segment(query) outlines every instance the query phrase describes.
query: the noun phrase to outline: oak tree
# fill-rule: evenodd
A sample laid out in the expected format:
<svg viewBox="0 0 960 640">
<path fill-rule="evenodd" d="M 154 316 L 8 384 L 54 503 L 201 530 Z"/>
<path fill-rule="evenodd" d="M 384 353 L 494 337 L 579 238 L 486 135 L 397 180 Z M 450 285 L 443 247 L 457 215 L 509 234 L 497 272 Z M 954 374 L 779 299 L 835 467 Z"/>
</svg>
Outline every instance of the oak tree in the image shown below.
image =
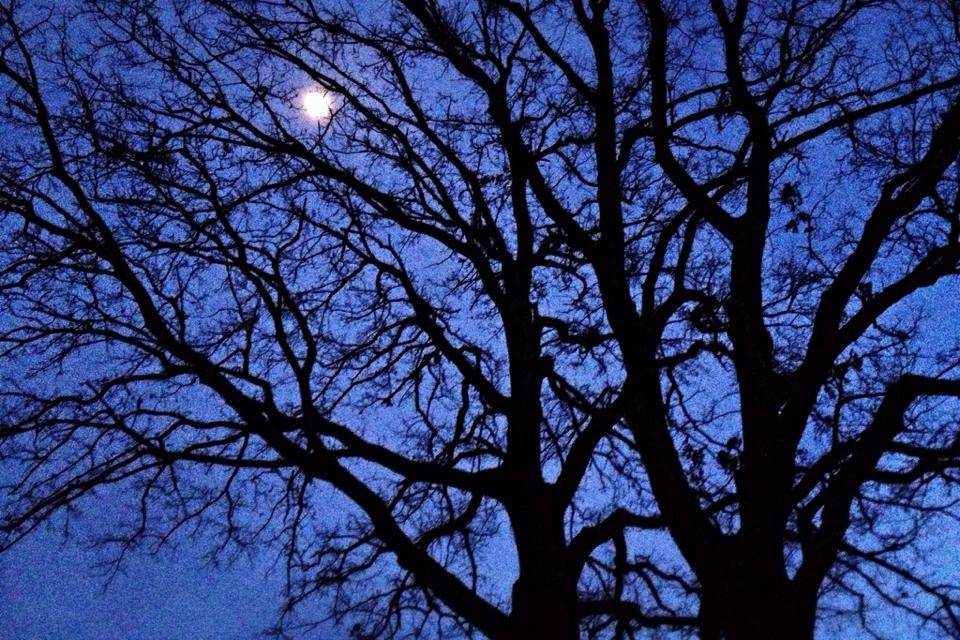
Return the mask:
<svg viewBox="0 0 960 640">
<path fill-rule="evenodd" d="M 130 499 L 109 535 L 119 561 L 137 546 L 156 552 L 177 536 L 195 536 L 221 553 L 240 548 L 280 554 L 288 573 L 289 623 L 303 601 L 317 596 L 356 637 L 617 638 L 665 637 L 810 639 L 818 624 L 847 619 L 880 638 L 890 614 L 930 637 L 960 637 L 960 582 L 929 537 L 960 515 L 960 344 L 953 312 L 960 255 L 960 5 L 954 0 L 170 0 L 5 3 L 0 14 L 0 227 L 1 458 L 4 466 L 4 546 L 110 489 Z"/>
</svg>

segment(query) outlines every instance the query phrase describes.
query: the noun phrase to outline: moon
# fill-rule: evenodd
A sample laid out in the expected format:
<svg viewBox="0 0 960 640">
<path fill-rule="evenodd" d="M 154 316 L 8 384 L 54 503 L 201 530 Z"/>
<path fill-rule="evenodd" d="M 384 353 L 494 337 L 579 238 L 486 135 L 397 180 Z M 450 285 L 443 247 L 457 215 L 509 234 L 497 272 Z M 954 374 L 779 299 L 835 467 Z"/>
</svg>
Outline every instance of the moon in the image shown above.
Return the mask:
<svg viewBox="0 0 960 640">
<path fill-rule="evenodd" d="M 302 98 L 303 109 L 310 118 L 318 120 L 325 120 L 330 116 L 332 109 L 332 97 L 326 92 L 318 90 L 312 90 L 305 93 Z"/>
</svg>

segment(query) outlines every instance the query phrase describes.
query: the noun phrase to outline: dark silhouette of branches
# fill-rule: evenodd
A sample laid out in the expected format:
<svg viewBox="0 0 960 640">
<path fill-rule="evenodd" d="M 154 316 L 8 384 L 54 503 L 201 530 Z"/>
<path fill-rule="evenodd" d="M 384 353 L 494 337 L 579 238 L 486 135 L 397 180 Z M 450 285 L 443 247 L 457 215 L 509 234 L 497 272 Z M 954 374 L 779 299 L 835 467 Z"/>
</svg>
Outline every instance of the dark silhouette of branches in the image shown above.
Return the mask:
<svg viewBox="0 0 960 640">
<path fill-rule="evenodd" d="M 0 456 L 6 470 L 3 547 L 113 486 L 131 502 L 108 536 L 118 564 L 138 546 L 156 552 L 180 535 L 208 542 L 215 556 L 241 549 L 276 553 L 288 572 L 288 601 L 277 632 L 297 630 L 299 604 L 317 596 L 356 637 L 812 639 L 817 623 L 848 619 L 880 638 L 890 611 L 930 637 L 960 637 L 960 586 L 931 550 L 931 532 L 958 518 L 960 327 L 945 310 L 960 268 L 960 6 L 953 0 L 726 0 L 371 2 L 279 0 L 80 0 L 67 6 L 7 3 L 0 11 L 3 147 L 0 153 L 0 353 L 4 363 Z M 301 102 L 308 91 L 326 96 L 331 113 L 311 118 Z"/>
</svg>

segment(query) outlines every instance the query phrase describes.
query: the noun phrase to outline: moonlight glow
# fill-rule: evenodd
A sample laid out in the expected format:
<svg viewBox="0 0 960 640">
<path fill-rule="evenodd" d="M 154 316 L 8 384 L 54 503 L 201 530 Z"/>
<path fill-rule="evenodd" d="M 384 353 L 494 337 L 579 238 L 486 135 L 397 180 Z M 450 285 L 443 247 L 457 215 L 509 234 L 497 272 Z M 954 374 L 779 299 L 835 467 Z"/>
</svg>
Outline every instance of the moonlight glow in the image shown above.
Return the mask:
<svg viewBox="0 0 960 640">
<path fill-rule="evenodd" d="M 304 94 L 303 99 L 303 107 L 307 115 L 314 119 L 320 120 L 328 118 L 331 112 L 332 102 L 329 94 L 322 91 L 313 90 Z"/>
</svg>

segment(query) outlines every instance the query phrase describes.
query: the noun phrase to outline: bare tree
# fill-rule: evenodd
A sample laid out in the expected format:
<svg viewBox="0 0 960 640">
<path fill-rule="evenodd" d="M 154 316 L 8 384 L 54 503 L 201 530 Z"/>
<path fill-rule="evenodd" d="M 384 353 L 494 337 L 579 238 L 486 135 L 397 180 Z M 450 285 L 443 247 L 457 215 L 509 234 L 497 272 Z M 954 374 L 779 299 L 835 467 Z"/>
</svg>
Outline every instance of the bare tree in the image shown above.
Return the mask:
<svg viewBox="0 0 960 640">
<path fill-rule="evenodd" d="M 15 476 L 4 503 L 7 546 L 103 487 L 117 485 L 132 505 L 111 535 L 119 559 L 139 544 L 155 551 L 180 533 L 211 541 L 215 552 L 262 547 L 279 550 L 289 573 L 289 609 L 318 593 L 359 638 L 403 636 L 573 639 L 579 637 L 813 638 L 816 621 L 849 617 L 880 638 L 873 607 L 892 609 L 930 637 L 960 637 L 960 582 L 933 559 L 926 535 L 959 515 L 959 327 L 939 301 L 955 296 L 960 252 L 960 5 L 954 0 L 728 0 L 544 1 L 78 0 L 73 6 L 8 5 L 2 9 L 0 197 L 3 385 L 0 457 Z M 307 93 L 330 113 L 304 113 Z"/>
</svg>

